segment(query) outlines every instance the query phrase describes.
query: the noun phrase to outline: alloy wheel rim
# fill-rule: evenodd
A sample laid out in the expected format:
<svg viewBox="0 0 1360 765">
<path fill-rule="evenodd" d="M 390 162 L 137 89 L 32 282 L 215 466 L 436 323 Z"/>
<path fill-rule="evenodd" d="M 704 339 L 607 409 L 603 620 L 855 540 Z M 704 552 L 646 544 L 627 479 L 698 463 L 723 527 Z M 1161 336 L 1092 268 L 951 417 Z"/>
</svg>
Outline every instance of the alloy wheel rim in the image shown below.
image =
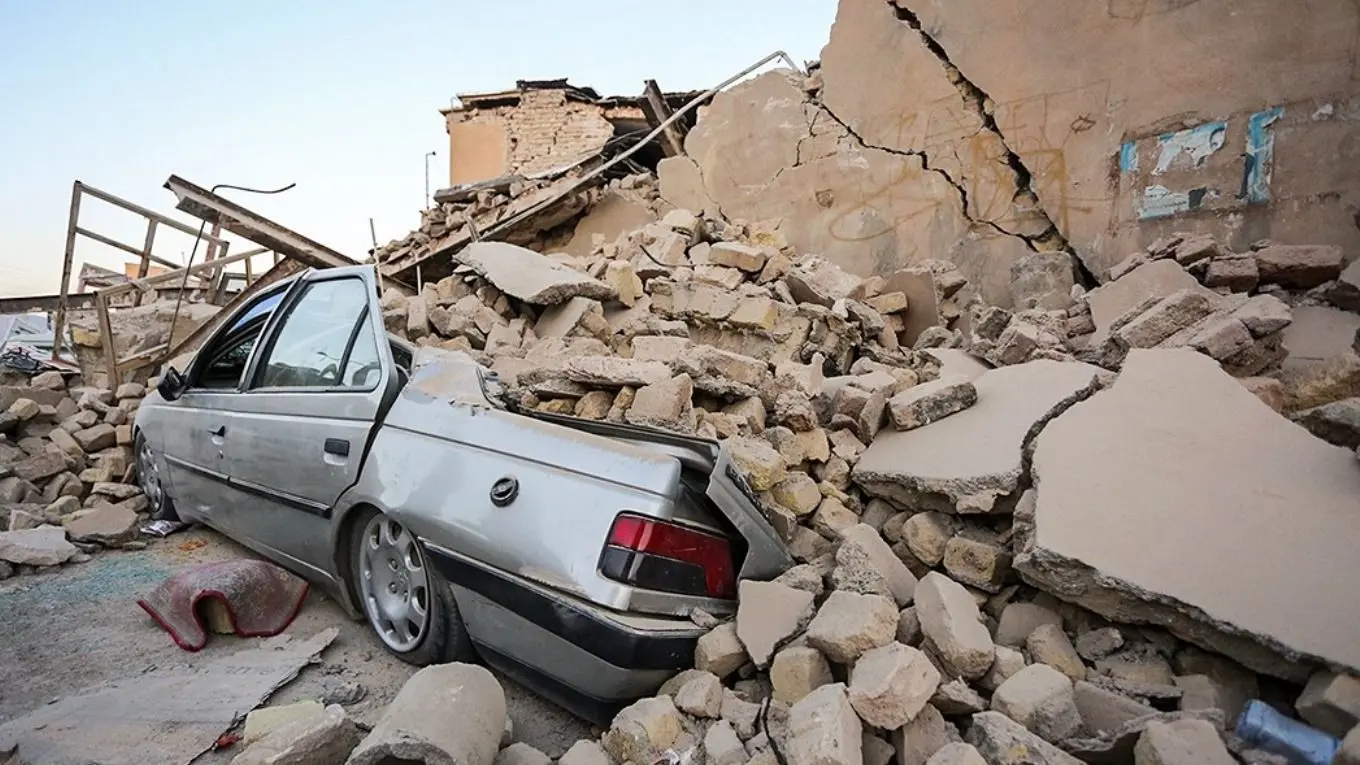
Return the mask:
<svg viewBox="0 0 1360 765">
<path fill-rule="evenodd" d="M 429 626 L 430 590 L 423 552 L 410 531 L 392 519 L 379 515 L 370 520 L 364 529 L 359 548 L 359 583 L 370 624 L 388 647 L 399 653 L 405 653 L 417 647 L 424 638 Z"/>
<path fill-rule="evenodd" d="M 137 455 L 137 468 L 139 479 L 139 483 L 151 506 L 158 510 L 161 504 L 162 492 L 158 469 L 148 444 L 143 440 Z"/>
</svg>

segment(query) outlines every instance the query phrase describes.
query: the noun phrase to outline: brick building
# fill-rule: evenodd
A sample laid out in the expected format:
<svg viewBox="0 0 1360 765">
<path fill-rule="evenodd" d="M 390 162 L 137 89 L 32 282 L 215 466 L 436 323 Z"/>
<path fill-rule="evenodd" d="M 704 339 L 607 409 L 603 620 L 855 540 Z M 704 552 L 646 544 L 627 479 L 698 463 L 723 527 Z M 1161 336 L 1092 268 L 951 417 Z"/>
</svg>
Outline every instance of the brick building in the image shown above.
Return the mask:
<svg viewBox="0 0 1360 765">
<path fill-rule="evenodd" d="M 528 176 L 571 165 L 600 153 L 611 139 L 630 134 L 644 134 L 650 129 L 644 97 L 602 97 L 591 88 L 571 86 L 566 79 L 539 81 L 518 81 L 514 90 L 458 95 L 459 104 L 442 110 L 449 139 L 449 186 L 474 183 L 512 174 Z M 666 94 L 663 98 L 672 107 L 684 102 L 691 94 Z M 648 158 L 639 157 L 646 165 Z"/>
</svg>

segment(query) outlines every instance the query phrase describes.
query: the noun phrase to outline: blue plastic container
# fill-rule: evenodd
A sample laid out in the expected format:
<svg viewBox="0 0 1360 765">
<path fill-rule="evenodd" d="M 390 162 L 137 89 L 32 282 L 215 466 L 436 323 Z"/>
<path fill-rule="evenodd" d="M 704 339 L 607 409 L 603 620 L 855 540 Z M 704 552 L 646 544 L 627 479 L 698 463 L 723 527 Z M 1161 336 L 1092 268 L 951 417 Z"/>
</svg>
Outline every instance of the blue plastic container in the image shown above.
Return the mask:
<svg viewBox="0 0 1360 765">
<path fill-rule="evenodd" d="M 1284 715 L 1260 700 L 1250 700 L 1237 721 L 1236 735 L 1255 748 L 1284 757 L 1294 765 L 1331 765 L 1341 743 L 1337 738 Z"/>
</svg>

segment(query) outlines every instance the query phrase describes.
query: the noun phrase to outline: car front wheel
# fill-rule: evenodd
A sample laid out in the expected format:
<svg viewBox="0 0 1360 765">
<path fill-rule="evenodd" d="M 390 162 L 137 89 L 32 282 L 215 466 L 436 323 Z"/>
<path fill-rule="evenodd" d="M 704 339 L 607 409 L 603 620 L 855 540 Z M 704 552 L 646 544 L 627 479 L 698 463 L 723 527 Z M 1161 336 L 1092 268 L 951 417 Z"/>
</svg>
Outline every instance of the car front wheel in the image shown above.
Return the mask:
<svg viewBox="0 0 1360 765">
<path fill-rule="evenodd" d="M 419 666 L 444 661 L 471 661 L 473 651 L 448 585 L 440 574 L 428 566 L 426 553 L 411 531 L 393 519 L 378 512 L 371 511 L 354 525 L 357 535 L 353 542 L 353 574 L 356 591 L 369 624 L 388 650 L 403 660 Z"/>
<path fill-rule="evenodd" d="M 144 433 L 139 430 L 134 441 L 134 459 L 138 483 L 148 501 L 150 514 L 153 520 L 179 521 L 179 517 L 167 492 L 159 464 Z"/>
</svg>

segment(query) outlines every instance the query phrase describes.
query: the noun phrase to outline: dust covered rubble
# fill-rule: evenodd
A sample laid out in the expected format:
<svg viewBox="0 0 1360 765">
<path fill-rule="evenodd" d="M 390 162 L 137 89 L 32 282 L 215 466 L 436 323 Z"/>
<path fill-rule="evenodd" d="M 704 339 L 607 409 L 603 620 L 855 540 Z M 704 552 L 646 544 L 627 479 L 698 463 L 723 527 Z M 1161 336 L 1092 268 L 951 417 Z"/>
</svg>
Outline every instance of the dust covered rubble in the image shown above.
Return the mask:
<svg viewBox="0 0 1360 765">
<path fill-rule="evenodd" d="M 68 381 L 60 372 L 48 371 L 30 378 L 11 375 L 0 381 L 0 579 L 66 563 L 86 562 L 90 554 L 105 548 L 144 546 L 137 528 L 148 518 L 149 504 L 134 479 L 132 419 L 147 390 L 141 383 L 126 383 L 113 390 L 82 386 L 77 375 Z"/>
<path fill-rule="evenodd" d="M 1129 597 L 1137 588 L 1074 588 L 1073 571 L 1101 573 L 1078 561 L 1056 573 L 1041 551 L 1049 505 L 1098 500 L 1044 495 L 1045 432 L 1118 390 L 1123 367 L 1147 353 L 1159 363 L 1205 370 L 1195 384 L 1222 393 L 1223 380 L 1244 395 L 1225 398 L 1223 421 L 1252 421 L 1263 438 L 1288 444 L 1285 427 L 1310 440 L 1298 459 L 1304 472 L 1325 463 L 1334 478 L 1317 494 L 1327 506 L 1355 493 L 1360 467 L 1350 455 L 1343 474 L 1325 444 L 1277 413 L 1309 404 L 1296 418 L 1324 439 L 1345 442 L 1355 390 L 1345 362 L 1295 378 L 1279 368 L 1292 307 L 1326 303 L 1340 281 L 1330 258 L 1260 249 L 1240 256 L 1180 236 L 1159 244 L 1067 311 L 1005 311 L 975 303 L 952 306 L 963 280 L 950 265 L 935 262 L 885 279 L 858 279 L 816 255 L 792 252 L 772 227 L 673 210 L 638 230 L 595 241 L 590 256 L 538 255 L 612 289 L 608 299 L 558 290 L 550 306 L 515 299 L 478 272 L 466 268 L 412 298 L 384 297 L 389 327 L 419 343 L 467 352 L 498 373 L 519 408 L 584 418 L 648 425 L 723 441 L 798 564 L 773 582 L 742 582 L 764 592 L 698 643 L 694 668 L 622 712 L 600 742 L 578 743 L 581 756 L 610 762 L 673 761 L 832 763 L 1019 762 L 1017 750 L 1049 762 L 1175 761 L 1183 739 L 1197 761 L 1263 761 L 1229 732 L 1247 700 L 1262 697 L 1313 720 L 1349 719 L 1350 697 L 1335 692 L 1315 710 L 1301 683 L 1353 682 L 1358 663 L 1318 645 L 1300 651 L 1289 636 L 1245 628 L 1199 604 L 1144 591 L 1135 605 L 1099 593 Z M 1150 434 L 1125 417 L 1131 451 L 1161 450 L 1198 426 L 1193 418 Z M 1212 493 L 1227 475 L 1222 453 L 1201 464 L 1201 480 L 1180 485 L 1188 493 Z M 908 276 L 937 300 L 930 325 L 912 327 Z M 1256 263 L 1257 281 L 1227 280 L 1223 269 L 1249 270 L 1241 258 Z M 1155 394 L 1184 407 L 1198 399 L 1173 386 Z M 1336 599 L 1339 590 L 1318 580 L 1319 598 Z M 1290 496 L 1305 497 L 1298 481 L 1279 485 Z M 1251 584 L 1229 583 L 1226 588 L 1249 597 Z"/>
</svg>

